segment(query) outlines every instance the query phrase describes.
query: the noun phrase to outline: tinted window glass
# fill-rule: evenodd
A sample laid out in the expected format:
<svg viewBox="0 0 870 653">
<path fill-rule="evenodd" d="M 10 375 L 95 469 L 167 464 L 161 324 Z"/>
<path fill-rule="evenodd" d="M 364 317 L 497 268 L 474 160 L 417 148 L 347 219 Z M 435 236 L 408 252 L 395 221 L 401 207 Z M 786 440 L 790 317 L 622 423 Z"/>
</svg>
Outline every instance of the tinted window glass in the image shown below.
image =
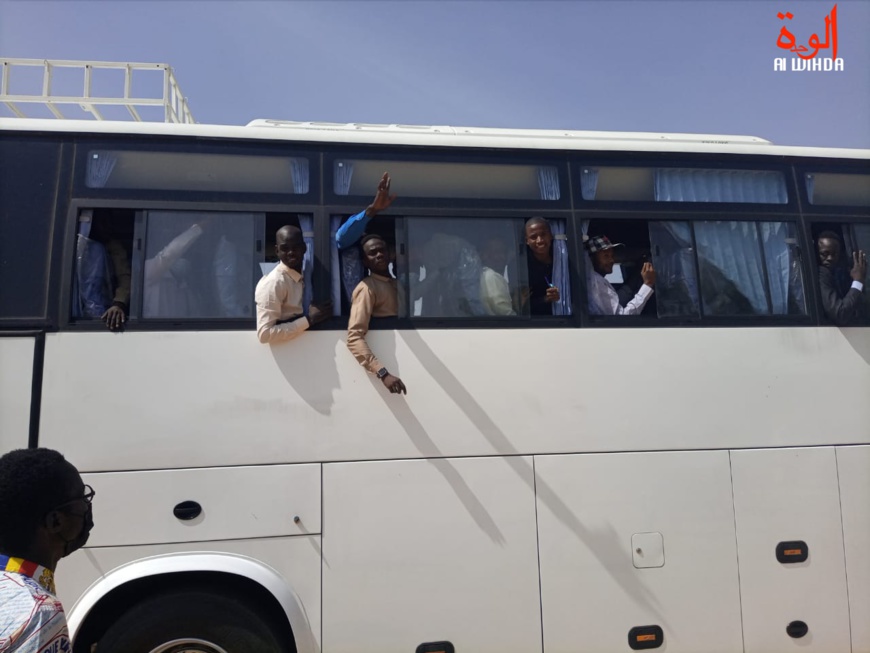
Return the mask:
<svg viewBox="0 0 870 653">
<path fill-rule="evenodd" d="M 305 194 L 309 192 L 309 168 L 307 159 L 284 157 L 163 152 L 107 150 L 88 152 L 85 184 L 90 189 L 138 189 Z"/>
<path fill-rule="evenodd" d="M 580 168 L 581 194 L 584 200 L 680 202 L 752 203 L 759 204 L 786 204 L 788 200 L 784 176 L 779 171 L 751 170 L 730 170 L 687 168 L 584 167 Z"/>
<path fill-rule="evenodd" d="M 870 206 L 870 175 L 852 174 L 808 173 L 805 178 L 807 193 L 810 203 L 816 205 L 843 206 Z"/>
<path fill-rule="evenodd" d="M 248 318 L 254 315 L 254 283 L 262 274 L 259 264 L 263 252 L 254 253 L 256 214 L 173 212 L 154 211 L 147 214 L 145 255 L 142 286 L 143 290 L 142 317 L 148 318 Z"/>
<path fill-rule="evenodd" d="M 704 314 L 710 316 L 743 315 L 773 315 L 806 314 L 803 283 L 793 224 L 778 222 L 759 223 L 728 221 L 695 222 L 694 228 L 697 247 L 701 294 Z"/>
<path fill-rule="evenodd" d="M 389 171 L 393 181 L 392 189 L 404 197 L 495 199 L 559 200 L 561 195 L 558 168 L 547 166 L 500 164 L 454 163 L 383 160 L 354 160 L 346 159 L 334 161 L 333 191 L 337 195 L 360 195 L 369 196 L 385 171 Z"/>
<path fill-rule="evenodd" d="M 58 183 L 60 145 L 53 143 L 26 140 L 22 138 L 0 138 L 0 318 L 40 318 L 45 316 L 52 227 Z"/>
<path fill-rule="evenodd" d="M 528 314 L 528 305 L 521 300 L 521 289 L 526 286 L 526 265 L 525 246 L 521 239 L 522 221 L 507 219 L 414 218 L 408 220 L 407 264 L 408 274 L 400 276 L 409 293 L 409 313 L 413 317 L 461 318 L 501 316 L 511 318 Z"/>
<path fill-rule="evenodd" d="M 653 264 L 656 271 L 656 281 L 655 286 L 656 304 L 659 317 L 672 317 L 677 316 L 700 317 L 700 303 L 691 228 L 688 222 L 650 222 L 649 230 Z"/>
</svg>

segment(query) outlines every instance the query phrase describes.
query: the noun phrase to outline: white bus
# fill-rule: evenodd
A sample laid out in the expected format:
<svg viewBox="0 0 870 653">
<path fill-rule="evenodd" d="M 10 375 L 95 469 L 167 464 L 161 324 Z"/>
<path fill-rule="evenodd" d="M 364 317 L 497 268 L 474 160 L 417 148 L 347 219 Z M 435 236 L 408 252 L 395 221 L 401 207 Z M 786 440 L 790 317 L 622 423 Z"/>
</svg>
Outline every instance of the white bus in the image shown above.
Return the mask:
<svg viewBox="0 0 870 653">
<path fill-rule="evenodd" d="M 95 527 L 87 547 L 60 563 L 58 584 L 78 653 L 581 652 L 653 649 L 681 652 L 870 651 L 870 321 L 866 310 L 845 326 L 830 324 L 820 292 L 815 239 L 833 231 L 844 253 L 870 249 L 870 151 L 777 146 L 755 137 L 491 129 L 256 121 L 245 127 L 1 119 L 0 146 L 0 450 L 42 445 L 62 451 L 95 489 Z M 404 307 L 398 317 L 374 320 L 367 340 L 387 368 L 405 381 L 408 396 L 392 395 L 357 363 L 345 345 L 351 275 L 334 243 L 337 226 L 368 204 L 385 170 L 399 199 L 370 225 L 393 247 Z M 253 288 L 274 257 L 274 232 L 284 224 L 300 225 L 309 245 L 305 273 L 314 300 L 332 297 L 336 315 L 287 344 L 263 345 L 255 334 Z M 511 289 L 512 316 L 477 311 L 466 284 L 443 285 L 438 301 L 409 294 L 435 267 L 456 265 L 457 255 L 431 244 L 443 235 L 473 254 L 494 238 L 503 243 L 504 261 L 495 267 Z M 130 267 L 125 328 L 113 333 L 86 307 L 81 243 L 118 244 Z M 657 268 L 655 292 L 639 316 L 590 315 L 584 235 L 624 243 L 609 281 L 623 298 L 637 291 L 643 261 Z M 548 220 L 557 240 L 561 302 L 546 315 L 530 307 L 524 222 L 535 216 Z M 208 226 L 168 271 L 183 303 L 156 302 L 146 264 L 194 222 Z"/>
</svg>

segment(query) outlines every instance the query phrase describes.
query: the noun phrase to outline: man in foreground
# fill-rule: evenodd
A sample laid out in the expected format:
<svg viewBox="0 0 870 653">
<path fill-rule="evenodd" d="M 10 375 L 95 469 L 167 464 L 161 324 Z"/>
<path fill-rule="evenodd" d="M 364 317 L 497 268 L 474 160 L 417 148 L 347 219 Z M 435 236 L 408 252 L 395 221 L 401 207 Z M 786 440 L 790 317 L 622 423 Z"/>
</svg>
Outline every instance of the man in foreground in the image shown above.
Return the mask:
<svg viewBox="0 0 870 653">
<path fill-rule="evenodd" d="M 63 607 L 56 595 L 54 573 L 59 560 L 80 548 L 87 542 L 93 524 L 91 503 L 95 492 L 83 483 L 78 471 L 59 453 L 49 449 L 40 448 L 15 450 L 0 457 L 0 652 L 39 653 L 46 651 L 71 651 L 70 641 Z"/>
</svg>

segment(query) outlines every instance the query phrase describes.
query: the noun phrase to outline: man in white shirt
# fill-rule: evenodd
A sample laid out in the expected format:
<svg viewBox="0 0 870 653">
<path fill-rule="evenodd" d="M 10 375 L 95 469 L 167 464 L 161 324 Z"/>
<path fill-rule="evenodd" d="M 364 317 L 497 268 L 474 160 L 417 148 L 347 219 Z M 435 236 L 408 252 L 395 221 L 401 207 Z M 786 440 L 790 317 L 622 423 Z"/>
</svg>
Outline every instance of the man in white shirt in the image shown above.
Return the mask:
<svg viewBox="0 0 870 653">
<path fill-rule="evenodd" d="M 304 287 L 303 268 L 304 256 L 307 250 L 301 230 L 295 226 L 287 225 L 276 231 L 276 252 L 279 259 L 278 265 L 258 282 L 255 292 L 257 312 L 257 332 L 259 341 L 264 344 L 284 342 L 295 338 L 311 326 L 326 319 L 332 315 L 332 302 L 312 303 L 306 317 L 303 305 Z"/>
<path fill-rule="evenodd" d="M 612 272 L 615 263 L 614 248 L 625 245 L 621 243 L 612 244 L 606 236 L 595 236 L 586 240 L 586 248 L 589 253 L 592 268 L 587 275 L 589 303 L 589 312 L 593 315 L 639 315 L 652 295 L 656 277 L 655 270 L 650 262 L 645 262 L 640 272 L 644 283 L 636 295 L 624 307 L 620 303 L 619 296 L 613 287 L 604 277 Z"/>
<path fill-rule="evenodd" d="M 63 606 L 57 597 L 54 582 L 54 571 L 60 559 L 80 548 L 87 542 L 93 524 L 91 504 L 95 492 L 83 483 L 78 471 L 58 451 L 42 448 L 14 450 L 0 457 L 0 652 L 37 653 L 72 650 Z"/>
<path fill-rule="evenodd" d="M 504 240 L 496 235 L 494 235 L 488 239 L 480 250 L 480 257 L 483 265 L 480 280 L 480 295 L 482 304 L 487 315 L 516 315 L 513 305 L 508 282 L 503 275 L 508 259 L 507 246 Z"/>
</svg>

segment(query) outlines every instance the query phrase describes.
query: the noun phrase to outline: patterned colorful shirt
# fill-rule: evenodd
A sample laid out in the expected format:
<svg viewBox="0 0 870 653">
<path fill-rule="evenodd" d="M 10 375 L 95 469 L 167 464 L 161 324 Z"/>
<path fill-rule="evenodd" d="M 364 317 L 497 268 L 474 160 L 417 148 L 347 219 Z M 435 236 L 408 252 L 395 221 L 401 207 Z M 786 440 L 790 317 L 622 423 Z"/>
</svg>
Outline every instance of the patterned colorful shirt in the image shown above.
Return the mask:
<svg viewBox="0 0 870 653">
<path fill-rule="evenodd" d="M 52 571 L 33 562 L 0 554 L 0 653 L 70 653 L 71 647 L 63 606 L 55 594 L 54 577 Z"/>
</svg>

